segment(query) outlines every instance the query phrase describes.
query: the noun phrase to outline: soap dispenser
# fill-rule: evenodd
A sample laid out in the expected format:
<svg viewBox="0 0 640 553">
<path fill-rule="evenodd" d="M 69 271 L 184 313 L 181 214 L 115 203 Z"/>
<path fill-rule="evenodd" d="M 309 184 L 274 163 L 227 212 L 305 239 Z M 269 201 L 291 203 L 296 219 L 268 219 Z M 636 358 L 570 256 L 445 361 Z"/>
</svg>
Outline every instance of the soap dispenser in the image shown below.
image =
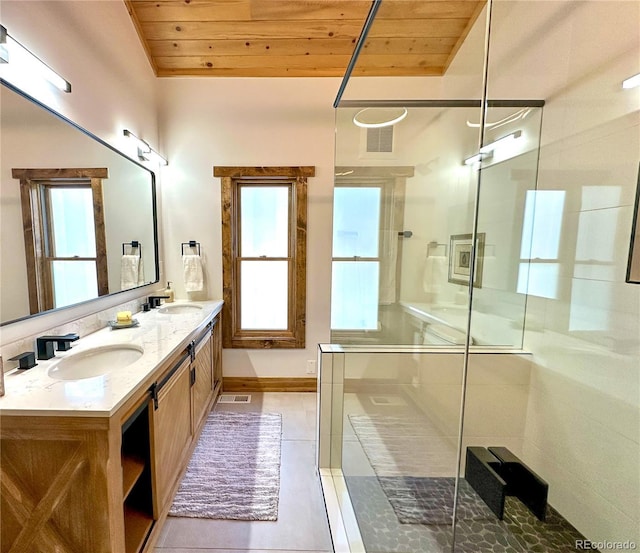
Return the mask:
<svg viewBox="0 0 640 553">
<path fill-rule="evenodd" d="M 171 285 L 171 281 L 168 281 L 167 286 L 167 288 L 165 289 L 163 294 L 168 297 L 165 299 L 165 303 L 169 303 L 174 302 L 174 292 L 170 285 Z"/>
</svg>

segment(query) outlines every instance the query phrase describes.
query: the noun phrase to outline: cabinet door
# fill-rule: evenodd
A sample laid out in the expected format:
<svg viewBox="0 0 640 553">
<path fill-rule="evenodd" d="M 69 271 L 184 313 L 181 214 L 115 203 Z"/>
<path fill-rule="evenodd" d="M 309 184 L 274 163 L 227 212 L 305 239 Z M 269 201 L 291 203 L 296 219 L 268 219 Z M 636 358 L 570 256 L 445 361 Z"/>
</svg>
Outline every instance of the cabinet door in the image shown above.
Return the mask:
<svg viewBox="0 0 640 553">
<path fill-rule="evenodd" d="M 193 409 L 193 424 L 194 432 L 199 426 L 202 419 L 206 414 L 206 410 L 212 395 L 213 387 L 213 365 L 212 346 L 210 338 L 210 332 L 208 331 L 206 336 L 197 344 L 196 348 L 195 358 L 192 369 L 193 373 L 192 397 Z"/>
<path fill-rule="evenodd" d="M 156 506 L 160 512 L 170 499 L 170 493 L 182 468 L 183 468 L 192 438 L 191 425 L 190 388 L 190 359 L 187 358 L 169 380 L 158 392 L 157 409 L 152 410 L 153 424 L 153 455 L 154 465 Z"/>
</svg>

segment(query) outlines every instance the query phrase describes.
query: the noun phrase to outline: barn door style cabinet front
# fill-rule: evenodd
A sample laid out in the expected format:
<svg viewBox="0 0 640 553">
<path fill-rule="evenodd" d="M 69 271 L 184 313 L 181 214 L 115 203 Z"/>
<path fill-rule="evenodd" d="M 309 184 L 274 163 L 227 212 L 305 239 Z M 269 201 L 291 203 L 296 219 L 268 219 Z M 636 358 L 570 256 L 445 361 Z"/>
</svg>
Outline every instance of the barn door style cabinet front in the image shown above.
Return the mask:
<svg viewBox="0 0 640 553">
<path fill-rule="evenodd" d="M 201 327 L 178 353 L 165 361 L 124 405 L 112 416 L 53 415 L 31 416 L 3 414 L 0 426 L 0 463 L 2 520 L 0 530 L 0 552 L 42 553 L 54 551 L 62 553 L 147 553 L 152 551 L 200 432 L 222 386 L 219 318 L 218 314 L 213 320 Z"/>
</svg>

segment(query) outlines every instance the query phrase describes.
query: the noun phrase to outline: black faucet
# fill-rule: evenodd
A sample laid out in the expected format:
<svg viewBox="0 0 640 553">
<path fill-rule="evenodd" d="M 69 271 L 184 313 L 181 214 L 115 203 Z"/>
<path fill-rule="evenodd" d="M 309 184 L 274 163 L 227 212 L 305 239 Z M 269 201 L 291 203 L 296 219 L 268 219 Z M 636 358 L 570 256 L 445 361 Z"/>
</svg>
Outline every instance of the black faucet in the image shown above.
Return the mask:
<svg viewBox="0 0 640 553">
<path fill-rule="evenodd" d="M 71 342 L 78 340 L 79 336 L 73 332 L 69 334 L 60 336 L 42 336 L 36 339 L 37 349 L 37 360 L 46 360 L 54 357 L 54 342 L 57 346 L 58 351 L 65 351 L 69 350 L 71 346 Z"/>
<path fill-rule="evenodd" d="M 148 299 L 149 304 L 151 308 L 155 308 L 160 306 L 160 303 L 161 299 L 166 299 L 170 297 L 166 295 L 161 295 L 163 296 L 149 296 Z"/>
</svg>

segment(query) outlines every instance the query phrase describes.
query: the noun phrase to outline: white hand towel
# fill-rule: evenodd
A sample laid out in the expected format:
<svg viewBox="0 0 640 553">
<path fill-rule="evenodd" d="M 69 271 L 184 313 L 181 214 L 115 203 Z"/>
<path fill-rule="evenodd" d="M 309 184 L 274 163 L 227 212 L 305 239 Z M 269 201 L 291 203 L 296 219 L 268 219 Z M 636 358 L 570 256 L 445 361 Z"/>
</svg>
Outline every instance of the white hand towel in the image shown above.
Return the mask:
<svg viewBox="0 0 640 553">
<path fill-rule="evenodd" d="M 139 257 L 138 272 L 138 277 L 137 286 L 141 286 L 145 284 L 145 280 L 144 271 L 143 261 L 142 257 Z"/>
<path fill-rule="evenodd" d="M 121 290 L 129 289 L 138 286 L 139 278 L 139 271 L 140 257 L 137 255 L 123 255 L 121 259 Z"/>
<path fill-rule="evenodd" d="M 448 258 L 444 256 L 436 256 L 432 255 L 426 258 L 423 275 L 423 290 L 428 293 L 437 294 L 441 292 L 442 286 L 447 280 L 447 262 Z"/>
<path fill-rule="evenodd" d="M 191 255 L 183 255 L 183 263 L 185 290 L 188 292 L 203 291 L 203 274 L 202 261 L 200 255 L 189 254 Z"/>
</svg>

